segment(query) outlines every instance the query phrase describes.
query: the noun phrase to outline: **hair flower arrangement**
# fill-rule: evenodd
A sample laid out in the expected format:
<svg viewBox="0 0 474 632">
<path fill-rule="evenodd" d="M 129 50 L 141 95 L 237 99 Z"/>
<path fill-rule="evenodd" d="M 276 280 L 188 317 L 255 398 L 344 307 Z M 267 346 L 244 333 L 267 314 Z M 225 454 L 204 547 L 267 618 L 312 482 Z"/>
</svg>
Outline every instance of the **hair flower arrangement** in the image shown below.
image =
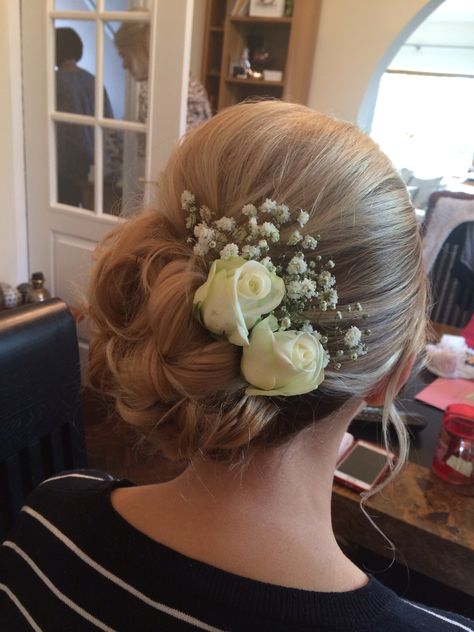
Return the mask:
<svg viewBox="0 0 474 632">
<path fill-rule="evenodd" d="M 193 253 L 209 261 L 210 266 L 207 281 L 196 290 L 193 301 L 195 318 L 212 334 L 226 338 L 230 343 L 242 347 L 241 371 L 248 384 L 247 395 L 287 396 L 304 394 L 316 389 L 324 379 L 324 371 L 331 358 L 328 349 L 328 338 L 314 329 L 308 314 L 336 310 L 338 298 L 332 260 L 323 261 L 316 251 L 319 235 L 302 235 L 298 229 L 292 232 L 283 249 L 281 242 L 281 229 L 284 224 L 297 223 L 302 230 L 309 220 L 309 214 L 301 208 L 295 218 L 288 207 L 268 198 L 258 207 L 247 203 L 242 209 L 242 215 L 247 218 L 243 224 L 225 216 L 214 220 L 215 213 L 205 206 L 198 207 L 193 193 L 184 190 L 181 199 L 182 207 L 186 214 L 186 226 L 190 233 L 187 241 L 193 245 Z M 338 369 L 344 356 L 354 359 L 366 352 L 366 346 L 361 341 L 362 333 L 354 324 L 344 331 L 337 323 L 335 327 L 343 348 L 334 350 L 334 367 Z M 276 243 L 280 247 L 274 260 L 270 255 Z M 342 319 L 342 313 L 337 311 L 334 318 L 336 322 Z M 362 311 L 360 304 L 355 304 L 353 312 Z"/>
</svg>

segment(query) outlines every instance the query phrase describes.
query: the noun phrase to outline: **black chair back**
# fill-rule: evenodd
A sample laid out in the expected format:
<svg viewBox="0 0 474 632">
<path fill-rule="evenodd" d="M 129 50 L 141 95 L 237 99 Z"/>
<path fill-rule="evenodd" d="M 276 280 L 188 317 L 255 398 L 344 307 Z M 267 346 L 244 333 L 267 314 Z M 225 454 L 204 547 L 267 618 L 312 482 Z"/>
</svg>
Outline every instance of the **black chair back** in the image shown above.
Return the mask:
<svg viewBox="0 0 474 632">
<path fill-rule="evenodd" d="M 80 398 L 80 369 L 75 322 L 65 303 L 58 299 L 51 299 L 42 303 L 34 304 L 0 312 L 0 542 L 21 508 L 28 493 L 43 480 L 63 470 L 86 467 L 86 458 L 83 421 Z"/>
</svg>

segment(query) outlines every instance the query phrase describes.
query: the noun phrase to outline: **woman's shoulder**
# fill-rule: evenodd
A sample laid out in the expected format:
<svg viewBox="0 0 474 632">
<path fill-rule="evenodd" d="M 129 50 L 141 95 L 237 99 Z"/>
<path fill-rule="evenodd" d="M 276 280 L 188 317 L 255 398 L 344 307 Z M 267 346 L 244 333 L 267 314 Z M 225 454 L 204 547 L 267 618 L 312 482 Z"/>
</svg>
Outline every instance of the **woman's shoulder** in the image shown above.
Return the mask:
<svg viewBox="0 0 474 632">
<path fill-rule="evenodd" d="M 38 527 L 51 531 L 58 530 L 69 533 L 80 532 L 85 533 L 89 529 L 94 530 L 97 520 L 106 521 L 109 511 L 111 491 L 117 487 L 132 485 L 129 481 L 119 480 L 107 473 L 95 470 L 84 469 L 64 472 L 45 480 L 28 495 L 19 515 L 12 533 L 19 537 L 23 534 L 31 534 L 36 531 Z"/>
<path fill-rule="evenodd" d="M 59 498 L 62 502 L 77 501 L 79 498 L 84 499 L 90 498 L 90 492 L 105 492 L 108 487 L 121 483 L 114 477 L 102 471 L 90 469 L 81 469 L 77 470 L 65 471 L 59 474 L 46 479 L 28 495 L 23 510 L 29 507 L 43 506 L 49 506 L 50 503 L 56 503 Z"/>
<path fill-rule="evenodd" d="M 474 621 L 466 618 L 458 614 L 421 604 L 398 597 L 394 601 L 390 610 L 379 621 L 380 629 L 391 631 L 417 632 L 423 630 L 430 630 L 430 632 L 458 632 L 462 630 L 466 632 L 474 632 Z"/>
</svg>

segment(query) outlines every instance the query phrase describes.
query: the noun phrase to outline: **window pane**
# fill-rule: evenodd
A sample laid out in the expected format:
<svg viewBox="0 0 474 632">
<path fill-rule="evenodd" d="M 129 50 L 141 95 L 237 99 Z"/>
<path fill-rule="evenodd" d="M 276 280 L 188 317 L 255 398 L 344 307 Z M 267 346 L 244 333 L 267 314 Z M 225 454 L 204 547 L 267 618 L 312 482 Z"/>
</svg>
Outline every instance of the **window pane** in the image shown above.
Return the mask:
<svg viewBox="0 0 474 632">
<path fill-rule="evenodd" d="M 92 126 L 79 125 L 68 123 L 56 122 L 57 175 L 57 201 L 72 206 L 94 210 L 94 185 L 93 181 L 94 147 L 94 130 Z"/>
<path fill-rule="evenodd" d="M 62 11 L 91 11 L 95 8 L 92 3 L 85 0 L 55 0 L 55 10 Z"/>
<path fill-rule="evenodd" d="M 105 0 L 105 11 L 118 11 L 139 10 L 141 11 L 150 9 L 153 0 Z"/>
<path fill-rule="evenodd" d="M 104 77 L 105 87 L 108 98 L 104 100 L 104 116 L 133 121 L 146 122 L 148 103 L 148 79 L 150 27 L 148 22 L 105 22 L 104 27 Z"/>
<path fill-rule="evenodd" d="M 424 178 L 432 178 L 440 176 L 463 176 L 471 165 L 473 156 L 474 119 L 472 115 L 474 100 L 474 78 L 468 78 L 444 76 L 431 76 L 397 73 L 385 73 L 381 79 L 371 134 L 398 167 L 411 169 L 418 176 Z"/>
<path fill-rule="evenodd" d="M 57 110 L 85 115 L 94 115 L 95 84 L 95 37 L 96 29 L 95 22 L 82 20 L 55 20 L 55 54 L 56 104 Z"/>
<path fill-rule="evenodd" d="M 146 143 L 146 134 L 128 131 L 111 130 L 103 129 L 104 147 L 104 212 L 109 214 L 127 216 L 140 208 L 142 204 L 145 167 Z"/>
</svg>

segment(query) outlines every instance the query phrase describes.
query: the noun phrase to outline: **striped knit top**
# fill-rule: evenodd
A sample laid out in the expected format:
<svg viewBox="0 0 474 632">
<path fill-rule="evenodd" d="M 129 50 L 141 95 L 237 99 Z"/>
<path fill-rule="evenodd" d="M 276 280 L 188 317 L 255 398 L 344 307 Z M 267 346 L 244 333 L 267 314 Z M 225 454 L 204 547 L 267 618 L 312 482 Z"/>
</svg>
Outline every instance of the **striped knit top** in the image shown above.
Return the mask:
<svg viewBox="0 0 474 632">
<path fill-rule="evenodd" d="M 474 632 L 474 624 L 459 616 L 405 601 L 372 577 L 364 588 L 344 593 L 320 593 L 271 585 L 232 574 L 185 556 L 149 538 L 131 526 L 113 508 L 110 498 L 112 489 L 133 484 L 95 471 L 83 470 L 48 479 L 30 495 L 14 530 L 0 547 L 0 630 L 17 632 L 22 630 L 69 631 L 95 630 L 144 631 L 230 630 L 235 631 L 331 631 L 370 632 L 421 631 Z"/>
</svg>

